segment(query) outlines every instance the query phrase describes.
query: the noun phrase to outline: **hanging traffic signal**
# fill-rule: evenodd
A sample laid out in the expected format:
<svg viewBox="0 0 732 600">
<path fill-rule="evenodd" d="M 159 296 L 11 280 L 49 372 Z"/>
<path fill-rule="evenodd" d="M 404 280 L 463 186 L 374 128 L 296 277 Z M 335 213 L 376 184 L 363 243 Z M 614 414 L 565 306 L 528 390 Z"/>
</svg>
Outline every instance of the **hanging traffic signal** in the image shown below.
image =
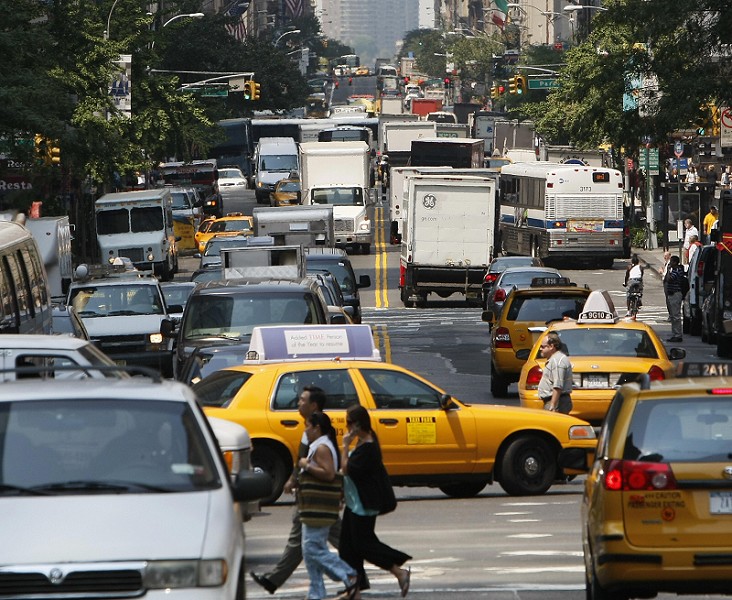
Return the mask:
<svg viewBox="0 0 732 600">
<path fill-rule="evenodd" d="M 252 100 L 259 100 L 261 96 L 261 84 L 258 82 L 253 81 L 251 82 L 252 86 Z"/>
<path fill-rule="evenodd" d="M 244 85 L 244 100 L 252 100 L 254 93 L 255 89 L 255 85 L 254 81 L 246 81 Z"/>
<path fill-rule="evenodd" d="M 506 89 L 504 85 L 500 84 L 499 86 L 498 84 L 498 93 L 499 97 L 505 93 L 505 89 Z"/>
<path fill-rule="evenodd" d="M 514 75 L 509 81 L 509 93 L 512 95 L 516 95 L 517 93 L 518 86 L 517 81 L 518 77 Z"/>
<path fill-rule="evenodd" d="M 491 97 L 492 99 L 496 99 L 499 97 L 498 86 L 494 85 L 491 88 Z"/>
<path fill-rule="evenodd" d="M 444 78 L 444 87 L 445 89 L 449 89 L 451 85 L 451 80 L 449 77 L 445 77 L 447 78 Z"/>
<path fill-rule="evenodd" d="M 526 92 L 525 91 L 527 86 L 527 82 L 526 77 L 522 75 L 515 76 L 516 93 L 520 95 Z"/>
<path fill-rule="evenodd" d="M 56 166 L 60 165 L 61 161 L 61 151 L 58 145 L 58 141 L 51 141 L 49 145 L 49 158 L 50 164 Z"/>
</svg>

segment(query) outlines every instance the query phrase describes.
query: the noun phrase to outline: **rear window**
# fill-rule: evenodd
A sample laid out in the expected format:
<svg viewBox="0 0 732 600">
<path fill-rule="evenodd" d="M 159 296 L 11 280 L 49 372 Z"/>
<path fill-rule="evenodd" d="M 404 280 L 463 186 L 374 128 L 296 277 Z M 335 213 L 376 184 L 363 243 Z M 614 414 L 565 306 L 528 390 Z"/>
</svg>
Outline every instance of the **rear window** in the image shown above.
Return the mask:
<svg viewBox="0 0 732 600">
<path fill-rule="evenodd" d="M 658 355 L 652 340 L 648 333 L 642 330 L 615 328 L 583 328 L 579 329 L 563 330 L 557 332 L 567 350 L 567 354 L 574 357 L 587 356 L 613 356 L 657 359 Z"/>
<path fill-rule="evenodd" d="M 516 297 L 510 306 L 507 315 L 507 321 L 537 321 L 544 322 L 565 317 L 577 319 L 586 299 L 586 295 L 578 296 L 547 294 L 540 296 L 528 296 Z"/>
<path fill-rule="evenodd" d="M 623 458 L 627 460 L 658 462 L 728 462 L 732 445 L 732 396 L 686 398 L 673 400 L 638 402 L 633 415 L 626 440 Z"/>
<path fill-rule="evenodd" d="M 530 285 L 533 279 L 540 277 L 548 279 L 554 279 L 559 277 L 559 274 L 548 272 L 527 271 L 525 272 L 505 273 L 501 279 L 500 285 L 503 287 L 513 285 Z"/>
</svg>

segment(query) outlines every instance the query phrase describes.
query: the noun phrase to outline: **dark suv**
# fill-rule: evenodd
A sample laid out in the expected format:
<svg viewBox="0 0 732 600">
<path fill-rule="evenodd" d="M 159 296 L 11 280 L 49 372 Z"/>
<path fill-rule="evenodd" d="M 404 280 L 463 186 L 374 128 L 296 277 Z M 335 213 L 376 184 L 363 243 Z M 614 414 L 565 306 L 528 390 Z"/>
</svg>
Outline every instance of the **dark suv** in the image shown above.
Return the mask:
<svg viewBox="0 0 732 600">
<path fill-rule="evenodd" d="M 248 343 L 254 326 L 292 324 L 329 324 L 327 304 L 318 285 L 309 278 L 298 279 L 232 280 L 211 281 L 201 284 L 191 295 L 185 307 L 178 335 L 176 354 L 176 374 L 181 372 L 189 356 L 196 347 Z"/>
<path fill-rule="evenodd" d="M 357 280 L 348 255 L 344 250 L 336 248 L 316 247 L 305 247 L 306 268 L 308 272 L 328 272 L 332 274 L 340 285 L 346 305 L 354 307 L 353 323 L 361 323 L 361 307 L 359 289 L 371 287 L 371 281 L 369 275 L 361 275 Z"/>
</svg>

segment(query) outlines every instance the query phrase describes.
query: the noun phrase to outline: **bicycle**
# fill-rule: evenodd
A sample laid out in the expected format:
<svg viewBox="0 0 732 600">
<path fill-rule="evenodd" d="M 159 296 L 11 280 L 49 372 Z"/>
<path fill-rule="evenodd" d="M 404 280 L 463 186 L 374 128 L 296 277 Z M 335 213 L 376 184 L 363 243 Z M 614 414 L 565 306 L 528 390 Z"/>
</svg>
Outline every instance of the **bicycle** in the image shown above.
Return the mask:
<svg viewBox="0 0 732 600">
<path fill-rule="evenodd" d="M 628 306 L 628 313 L 632 320 L 636 320 L 639 311 L 642 304 L 642 282 L 634 282 L 630 282 L 627 294 Z"/>
</svg>

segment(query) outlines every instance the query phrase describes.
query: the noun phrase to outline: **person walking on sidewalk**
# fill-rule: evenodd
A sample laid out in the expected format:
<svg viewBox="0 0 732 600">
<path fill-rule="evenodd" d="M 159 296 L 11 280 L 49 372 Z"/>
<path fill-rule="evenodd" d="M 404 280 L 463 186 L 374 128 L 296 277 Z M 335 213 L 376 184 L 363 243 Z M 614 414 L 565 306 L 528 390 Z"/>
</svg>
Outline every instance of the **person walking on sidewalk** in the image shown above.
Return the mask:
<svg viewBox="0 0 732 600">
<path fill-rule="evenodd" d="M 709 210 L 709 213 L 704 217 L 702 226 L 704 238 L 703 239 L 704 244 L 711 244 L 711 233 L 714 223 L 718 220 L 719 216 L 718 209 L 716 206 L 712 205 Z"/>
<path fill-rule="evenodd" d="M 276 566 L 270 571 L 264 574 L 260 574 L 253 571 L 249 573 L 254 581 L 272 594 L 286 582 L 302 561 L 302 527 L 299 510 L 296 504 L 292 520 L 292 525 L 285 549 Z M 326 401 L 325 392 L 318 386 L 308 386 L 303 387 L 298 399 L 298 412 L 304 418 L 306 423 L 311 415 L 316 412 L 322 412 Z M 333 546 L 339 547 L 341 520 L 337 519 L 330 528 L 328 539 Z M 298 460 L 308 457 L 309 443 L 307 435 L 303 433 L 298 452 Z M 297 486 L 297 464 L 291 476 L 285 484 L 284 489 L 287 493 L 293 493 Z"/>
<path fill-rule="evenodd" d="M 680 264 L 679 257 L 675 255 L 670 258 L 669 265 L 664 280 L 664 290 L 666 298 L 667 307 L 671 321 L 672 329 L 672 336 L 666 340 L 672 342 L 682 342 L 682 316 L 681 312 L 684 293 L 684 281 L 688 282 L 683 268 Z"/>
</svg>

